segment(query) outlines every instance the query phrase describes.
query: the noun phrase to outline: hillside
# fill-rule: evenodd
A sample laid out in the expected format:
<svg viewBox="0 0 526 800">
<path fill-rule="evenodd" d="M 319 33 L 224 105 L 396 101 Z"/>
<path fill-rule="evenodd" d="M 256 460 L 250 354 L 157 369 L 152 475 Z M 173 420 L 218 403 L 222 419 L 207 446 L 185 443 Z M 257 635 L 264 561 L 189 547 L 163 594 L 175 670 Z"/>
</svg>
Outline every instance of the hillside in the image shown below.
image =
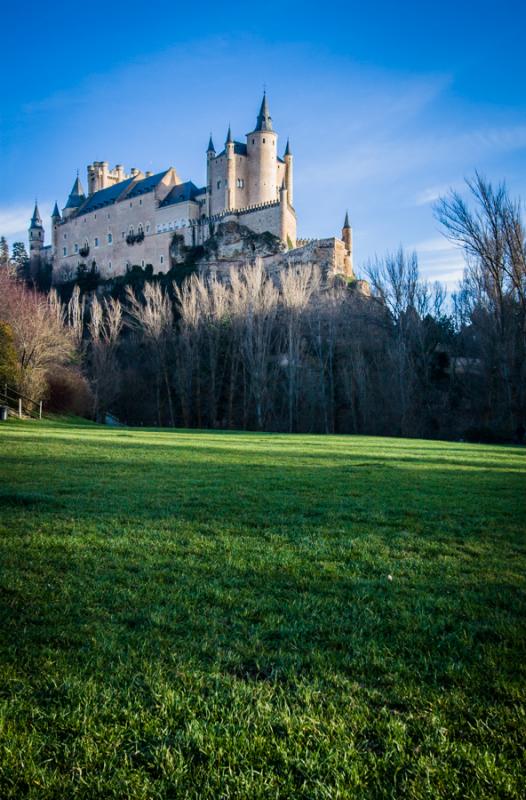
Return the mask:
<svg viewBox="0 0 526 800">
<path fill-rule="evenodd" d="M 88 424 L 9 422 L 0 424 L 0 619 L 0 797 L 5 798 L 360 798 L 520 798 L 525 778 L 525 527 L 526 451 L 520 448 L 395 439 L 106 428 Z"/>
</svg>

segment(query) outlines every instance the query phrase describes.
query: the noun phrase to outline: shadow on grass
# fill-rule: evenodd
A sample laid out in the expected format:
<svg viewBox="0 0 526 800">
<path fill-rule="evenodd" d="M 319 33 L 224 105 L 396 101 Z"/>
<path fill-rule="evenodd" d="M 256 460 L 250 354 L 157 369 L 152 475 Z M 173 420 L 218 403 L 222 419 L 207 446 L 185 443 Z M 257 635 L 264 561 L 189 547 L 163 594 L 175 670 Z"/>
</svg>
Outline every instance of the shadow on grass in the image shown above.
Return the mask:
<svg viewBox="0 0 526 800">
<path fill-rule="evenodd" d="M 243 563 L 234 563 L 240 552 L 222 553 L 218 547 L 207 553 L 190 537 L 184 545 L 173 545 L 168 551 L 135 549 L 114 553 L 110 547 L 68 549 L 41 543 L 38 562 L 28 567 L 21 547 L 19 570 L 25 581 L 0 587 L 0 614 L 3 620 L 3 646 L 15 663 L 34 675 L 50 657 L 65 660 L 75 669 L 104 671 L 111 683 L 112 666 L 117 660 L 131 676 L 148 661 L 173 674 L 190 670 L 222 674 L 236 680 L 292 685 L 301 680 L 333 681 L 338 675 L 370 690 L 388 691 L 396 685 L 449 688 L 456 686 L 468 693 L 496 693 L 503 681 L 517 685 L 524 668 L 520 644 L 524 636 L 525 591 L 514 578 L 501 576 L 487 557 L 477 572 L 463 573 L 460 563 L 454 570 L 431 564 L 388 580 L 389 556 L 379 553 L 373 561 L 367 548 L 357 549 L 356 560 L 329 570 L 312 553 L 281 549 L 266 556 L 259 545 L 243 543 Z"/>
</svg>

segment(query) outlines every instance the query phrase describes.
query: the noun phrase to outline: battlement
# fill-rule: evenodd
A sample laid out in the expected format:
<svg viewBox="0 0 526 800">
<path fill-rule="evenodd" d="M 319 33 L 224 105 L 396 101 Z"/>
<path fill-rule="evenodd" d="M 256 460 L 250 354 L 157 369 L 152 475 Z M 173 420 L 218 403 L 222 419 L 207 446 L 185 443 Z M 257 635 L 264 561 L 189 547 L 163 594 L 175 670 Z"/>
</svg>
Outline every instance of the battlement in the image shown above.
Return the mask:
<svg viewBox="0 0 526 800">
<path fill-rule="evenodd" d="M 213 215 L 201 217 L 198 219 L 188 221 L 190 226 L 200 226 L 213 223 L 218 222 L 229 216 L 238 216 L 248 214 L 266 209 L 280 206 L 280 200 L 275 200 L 256 204 L 242 208 L 230 209 L 226 209 Z"/>
<path fill-rule="evenodd" d="M 127 174 L 122 164 L 118 164 L 110 171 L 108 161 L 95 161 L 87 166 L 88 189 L 88 195 L 122 182 L 131 178 L 137 179 L 150 177 L 153 173 L 149 171 L 144 172 L 133 166 Z"/>
</svg>

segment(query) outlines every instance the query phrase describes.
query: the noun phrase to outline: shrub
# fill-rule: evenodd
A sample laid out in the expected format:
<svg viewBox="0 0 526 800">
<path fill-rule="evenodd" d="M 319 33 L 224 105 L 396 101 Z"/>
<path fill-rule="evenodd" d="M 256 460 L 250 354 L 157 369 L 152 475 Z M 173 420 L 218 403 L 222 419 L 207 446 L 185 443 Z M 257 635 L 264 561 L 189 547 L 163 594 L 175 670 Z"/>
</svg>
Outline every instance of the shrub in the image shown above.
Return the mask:
<svg viewBox="0 0 526 800">
<path fill-rule="evenodd" d="M 8 323 L 0 321 L 0 385 L 5 384 L 17 385 L 19 376 L 18 361 L 13 330 Z"/>
<path fill-rule="evenodd" d="M 70 367 L 55 366 L 46 374 L 47 390 L 45 404 L 45 411 L 57 413 L 68 413 L 85 417 L 91 417 L 93 409 L 93 396 L 87 381 L 78 369 Z"/>
</svg>

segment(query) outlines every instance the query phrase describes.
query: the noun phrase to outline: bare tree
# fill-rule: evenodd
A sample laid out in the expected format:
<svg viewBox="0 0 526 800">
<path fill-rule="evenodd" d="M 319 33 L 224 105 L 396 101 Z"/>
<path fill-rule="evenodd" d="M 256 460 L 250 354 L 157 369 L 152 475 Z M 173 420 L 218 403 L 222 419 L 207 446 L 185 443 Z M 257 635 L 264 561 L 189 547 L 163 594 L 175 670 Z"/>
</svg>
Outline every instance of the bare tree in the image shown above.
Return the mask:
<svg viewBox="0 0 526 800">
<path fill-rule="evenodd" d="M 64 310 L 56 295 L 48 298 L 34 290 L 28 288 L 6 271 L 1 271 L 0 276 L 0 319 L 9 323 L 13 332 L 19 363 L 20 391 L 35 400 L 42 398 L 46 390 L 46 373 L 51 366 L 67 363 L 75 356 L 75 344 L 70 332 L 64 322 Z"/>
<path fill-rule="evenodd" d="M 118 393 L 119 383 L 118 378 L 119 374 L 116 353 L 123 322 L 122 308 L 120 302 L 112 298 L 104 299 L 101 304 L 95 295 L 91 303 L 90 310 L 90 319 L 88 327 L 90 337 L 89 348 L 89 357 L 92 383 L 94 390 L 94 411 L 97 421 L 104 421 L 105 414 Z M 78 310 L 74 306 L 73 313 L 78 314 Z"/>
<path fill-rule="evenodd" d="M 246 266 L 238 271 L 232 270 L 229 277 L 232 295 L 232 313 L 239 331 L 240 352 L 242 357 L 246 390 L 246 400 L 253 405 L 255 424 L 259 431 L 264 428 L 271 409 L 271 390 L 273 374 L 276 370 L 276 363 L 271 356 L 276 333 L 275 322 L 278 309 L 278 290 L 265 271 L 261 259 L 257 259 L 254 266 Z"/>
<path fill-rule="evenodd" d="M 452 192 L 436 204 L 435 212 L 448 238 L 463 249 L 467 264 L 463 281 L 454 299 L 456 314 L 464 326 L 472 326 L 477 344 L 476 351 L 486 378 L 481 388 L 485 398 L 485 422 L 490 425 L 502 423 L 510 429 L 522 424 L 526 414 L 526 235 L 520 203 L 511 199 L 503 182 L 496 187 L 477 173 L 474 179 L 466 181 L 473 204 L 472 208 L 459 192 Z"/>
<path fill-rule="evenodd" d="M 156 283 L 146 283 L 143 290 L 143 298 L 138 298 L 132 288 L 128 287 L 126 292 L 128 317 L 127 322 L 132 329 L 141 332 L 150 347 L 156 364 L 157 384 L 156 388 L 158 419 L 160 425 L 162 421 L 160 392 L 162 384 L 164 385 L 169 412 L 170 426 L 175 427 L 175 420 L 172 395 L 172 389 L 169 374 L 168 353 L 172 335 L 174 321 L 172 303 L 167 293 Z"/>
<path fill-rule="evenodd" d="M 301 371 L 301 346 L 304 336 L 303 323 L 311 298 L 320 290 L 321 276 L 319 268 L 310 264 L 299 267 L 290 266 L 280 274 L 279 284 L 280 294 L 280 318 L 283 328 L 282 334 L 284 347 L 281 363 L 286 368 L 287 380 L 288 431 L 292 432 L 295 428 L 300 384 L 299 376 Z"/>
</svg>

